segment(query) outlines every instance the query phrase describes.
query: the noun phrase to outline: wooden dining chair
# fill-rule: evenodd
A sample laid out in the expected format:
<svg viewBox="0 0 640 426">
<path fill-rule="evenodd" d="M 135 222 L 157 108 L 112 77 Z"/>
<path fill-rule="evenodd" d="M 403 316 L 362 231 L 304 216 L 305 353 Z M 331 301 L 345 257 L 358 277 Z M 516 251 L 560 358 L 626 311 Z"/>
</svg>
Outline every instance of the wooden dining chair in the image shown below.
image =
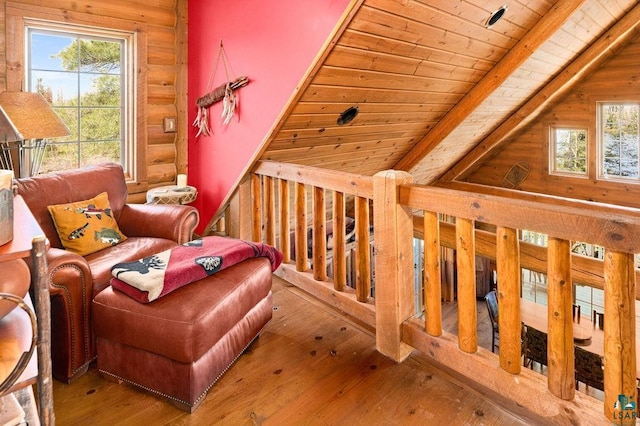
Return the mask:
<svg viewBox="0 0 640 426">
<path fill-rule="evenodd" d="M 580 305 L 574 304 L 572 305 L 573 313 L 573 321 L 579 323 L 580 321 L 581 313 L 581 309 Z"/>
<path fill-rule="evenodd" d="M 547 334 L 533 327 L 527 325 L 525 326 L 524 343 L 524 360 L 523 365 L 528 366 L 533 370 L 533 363 L 537 361 L 541 368 L 548 365 L 547 344 Z"/>
<path fill-rule="evenodd" d="M 493 290 L 488 293 L 484 297 L 492 327 L 492 352 L 495 352 L 495 348 L 499 339 L 499 333 L 498 318 L 499 314 L 498 307 L 497 295 L 495 290 Z"/>
<path fill-rule="evenodd" d="M 602 356 L 586 350 L 578 346 L 574 346 L 575 350 L 575 373 L 576 389 L 578 389 L 579 382 L 581 382 L 588 386 L 604 391 L 604 381 L 603 360 Z"/>
</svg>

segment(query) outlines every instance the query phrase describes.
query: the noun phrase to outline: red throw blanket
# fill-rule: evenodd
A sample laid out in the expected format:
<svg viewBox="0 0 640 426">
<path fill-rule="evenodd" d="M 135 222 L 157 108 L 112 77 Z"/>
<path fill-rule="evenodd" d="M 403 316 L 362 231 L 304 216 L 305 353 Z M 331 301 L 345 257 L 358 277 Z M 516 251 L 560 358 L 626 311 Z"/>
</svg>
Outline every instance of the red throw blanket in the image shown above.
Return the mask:
<svg viewBox="0 0 640 426">
<path fill-rule="evenodd" d="M 171 292 L 176 289 L 211 275 L 216 272 L 252 257 L 266 257 L 271 261 L 272 271 L 276 270 L 282 261 L 283 254 L 270 245 L 223 237 L 211 236 L 202 238 L 132 262 L 120 263 L 112 267 L 112 273 L 111 286 L 142 303 L 148 303 Z"/>
</svg>

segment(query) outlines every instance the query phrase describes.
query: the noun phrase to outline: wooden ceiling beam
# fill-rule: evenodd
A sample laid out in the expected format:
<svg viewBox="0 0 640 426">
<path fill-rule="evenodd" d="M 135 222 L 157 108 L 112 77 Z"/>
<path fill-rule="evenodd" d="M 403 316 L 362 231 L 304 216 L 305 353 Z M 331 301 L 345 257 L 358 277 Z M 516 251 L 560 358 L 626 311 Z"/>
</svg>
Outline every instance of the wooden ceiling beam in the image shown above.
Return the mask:
<svg viewBox="0 0 640 426">
<path fill-rule="evenodd" d="M 549 39 L 586 0 L 560 0 L 540 20 L 468 93 L 442 120 L 395 165 L 393 169 L 408 171 L 416 165 L 439 143 L 447 136 L 470 114 L 524 62 L 535 52 L 537 48 Z"/>
<path fill-rule="evenodd" d="M 492 132 L 469 153 L 439 179 L 443 182 L 452 181 L 465 174 L 509 137 L 535 119 L 540 112 L 563 96 L 587 75 L 599 66 L 614 53 L 617 48 L 625 44 L 640 26 L 640 3 L 631 10 L 552 80 L 543 88 Z"/>
</svg>

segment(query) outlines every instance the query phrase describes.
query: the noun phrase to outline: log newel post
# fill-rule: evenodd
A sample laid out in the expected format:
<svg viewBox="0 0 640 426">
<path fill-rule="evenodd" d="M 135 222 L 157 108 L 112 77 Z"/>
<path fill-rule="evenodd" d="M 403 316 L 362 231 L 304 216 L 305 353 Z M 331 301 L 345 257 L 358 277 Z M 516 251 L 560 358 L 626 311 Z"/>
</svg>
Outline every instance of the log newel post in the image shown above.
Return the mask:
<svg viewBox="0 0 640 426">
<path fill-rule="evenodd" d="M 605 314 L 604 325 L 604 406 L 605 416 L 612 422 L 626 424 L 635 424 L 633 417 L 635 410 L 625 409 L 620 403 L 620 396 L 637 404 L 636 372 L 635 285 L 634 255 L 630 254 L 607 250 L 604 259 L 604 310 Z"/>
<path fill-rule="evenodd" d="M 521 282 L 519 251 L 519 239 L 515 229 L 498 226 L 496 233 L 496 261 L 498 282 L 497 289 L 499 312 L 498 321 L 500 340 L 499 351 L 500 367 L 507 372 L 514 374 L 519 374 L 521 370 L 521 346 L 522 327 L 520 309 L 520 280 Z"/>
<path fill-rule="evenodd" d="M 423 234 L 424 244 L 424 275 L 423 279 L 424 285 L 425 321 L 425 328 L 428 334 L 439 337 L 442 333 L 441 270 L 441 254 L 438 213 L 424 211 L 424 230 Z"/>
<path fill-rule="evenodd" d="M 575 371 L 572 310 L 573 298 L 571 271 L 571 254 L 569 241 L 550 237 L 548 243 L 548 268 L 547 272 L 548 280 L 548 387 L 551 393 L 560 398 L 571 401 L 575 395 Z"/>
<path fill-rule="evenodd" d="M 475 275 L 475 238 L 474 221 L 458 217 L 456 220 L 456 258 L 458 286 L 458 345 L 461 350 L 468 353 L 472 353 L 476 352 L 478 347 L 477 324 L 476 286 Z"/>
<path fill-rule="evenodd" d="M 409 173 L 390 170 L 377 173 L 373 178 L 374 232 L 376 284 L 376 347 L 379 352 L 399 362 L 406 358 L 413 349 L 402 341 L 402 323 L 413 315 L 414 307 L 413 284 L 414 280 L 413 255 L 413 229 L 411 208 L 398 204 L 399 186 L 413 182 Z"/>
</svg>

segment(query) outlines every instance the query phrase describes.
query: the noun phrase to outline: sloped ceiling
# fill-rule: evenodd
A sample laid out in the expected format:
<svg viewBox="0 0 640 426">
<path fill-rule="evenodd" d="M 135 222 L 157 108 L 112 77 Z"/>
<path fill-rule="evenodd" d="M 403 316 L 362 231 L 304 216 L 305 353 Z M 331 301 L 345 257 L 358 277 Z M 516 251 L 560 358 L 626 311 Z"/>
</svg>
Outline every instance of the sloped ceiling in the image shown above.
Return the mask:
<svg viewBox="0 0 640 426">
<path fill-rule="evenodd" d="M 636 0 L 390 0 L 354 0 L 345 13 L 343 21 L 310 70 L 262 148 L 260 159 L 315 166 L 367 175 L 388 169 L 409 170 L 417 183 L 431 184 L 441 179 L 454 179 L 499 145 L 501 140 L 518 129 L 627 39 L 640 21 Z M 351 107 L 358 107 L 358 116 L 346 125 L 337 125 L 340 114 Z M 503 5 L 508 6 L 503 18 L 489 29 L 486 24 L 491 15 Z"/>
</svg>

